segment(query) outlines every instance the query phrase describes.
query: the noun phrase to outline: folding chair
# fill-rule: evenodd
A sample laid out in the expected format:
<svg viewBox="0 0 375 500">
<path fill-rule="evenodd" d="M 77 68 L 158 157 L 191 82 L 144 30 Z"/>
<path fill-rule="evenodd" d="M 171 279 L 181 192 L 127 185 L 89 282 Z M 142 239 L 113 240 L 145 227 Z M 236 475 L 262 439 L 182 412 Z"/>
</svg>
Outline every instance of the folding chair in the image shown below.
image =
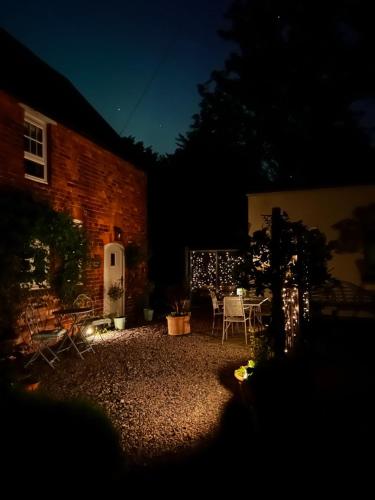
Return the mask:
<svg viewBox="0 0 375 500">
<path fill-rule="evenodd" d="M 66 333 L 66 329 L 58 328 L 51 330 L 44 329 L 44 321 L 41 317 L 37 309 L 32 304 L 28 304 L 24 313 L 24 318 L 29 330 L 31 343 L 34 353 L 31 358 L 26 364 L 25 367 L 29 366 L 32 363 L 40 356 L 46 361 L 51 368 L 54 368 L 54 364 L 59 358 L 56 353 L 52 350 L 51 345 L 56 344 L 61 340 L 62 340 Z"/>
<path fill-rule="evenodd" d="M 76 298 L 73 303 L 73 307 L 78 308 L 88 308 L 92 311 L 94 311 L 93 299 L 86 294 L 79 294 Z"/>
<path fill-rule="evenodd" d="M 94 318 L 94 302 L 91 297 L 86 294 L 79 294 L 76 298 L 73 303 L 73 308 L 82 309 L 87 309 L 87 312 L 83 313 L 84 314 L 78 316 L 74 326 L 76 330 L 75 334 L 77 338 L 77 343 L 84 344 L 84 348 L 78 350 L 82 358 L 82 353 L 91 350 L 95 352 L 92 345 L 95 339 L 96 332 L 96 328 L 93 324 Z"/>
<path fill-rule="evenodd" d="M 248 325 L 250 329 L 250 310 L 244 306 L 242 296 L 232 296 L 228 297 L 224 297 L 223 324 L 222 344 L 224 343 L 224 339 L 228 339 L 228 330 L 231 325 L 233 330 L 233 325 L 238 324 L 243 324 L 244 329 L 245 341 L 247 345 L 247 341 Z"/>
<path fill-rule="evenodd" d="M 216 294 L 213 290 L 210 290 L 211 301 L 212 303 L 213 315 L 212 330 L 211 334 L 213 335 L 214 333 L 216 316 L 223 317 L 223 303 L 218 301 Z"/>
<path fill-rule="evenodd" d="M 95 313 L 94 300 L 86 294 L 78 295 L 73 304 L 75 308 L 76 307 L 82 308 L 89 307 L 91 310 L 83 319 L 80 324 L 81 328 L 81 334 L 85 339 L 91 343 L 95 341 L 99 334 L 101 340 L 104 340 L 101 327 L 105 326 L 110 327 L 113 321 L 109 318 L 104 318 L 96 314 Z"/>
</svg>

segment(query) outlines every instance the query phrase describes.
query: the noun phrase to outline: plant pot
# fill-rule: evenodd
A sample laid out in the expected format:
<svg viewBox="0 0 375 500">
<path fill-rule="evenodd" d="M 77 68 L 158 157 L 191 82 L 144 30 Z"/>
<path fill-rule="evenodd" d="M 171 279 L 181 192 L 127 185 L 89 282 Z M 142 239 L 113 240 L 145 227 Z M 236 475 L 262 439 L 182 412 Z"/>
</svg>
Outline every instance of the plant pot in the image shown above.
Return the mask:
<svg viewBox="0 0 375 500">
<path fill-rule="evenodd" d="M 180 335 L 189 334 L 191 330 L 190 329 L 190 314 L 187 314 L 183 316 L 172 316 L 170 315 L 166 317 L 168 325 L 168 335 Z"/>
<path fill-rule="evenodd" d="M 154 310 L 149 308 L 144 308 L 144 319 L 147 321 L 152 321 L 153 319 Z"/>
<path fill-rule="evenodd" d="M 28 383 L 26 383 L 24 387 L 26 391 L 31 392 L 36 391 L 38 388 L 40 384 L 40 381 L 38 380 L 34 380 L 36 381 L 31 381 Z"/>
<path fill-rule="evenodd" d="M 113 317 L 114 325 L 116 330 L 121 330 L 125 329 L 125 324 L 126 318 L 124 317 L 115 317 L 114 319 Z"/>
<path fill-rule="evenodd" d="M 39 379 L 32 376 L 27 376 L 17 381 L 17 385 L 20 389 L 25 391 L 32 392 L 37 390 L 40 384 L 40 380 Z"/>
</svg>

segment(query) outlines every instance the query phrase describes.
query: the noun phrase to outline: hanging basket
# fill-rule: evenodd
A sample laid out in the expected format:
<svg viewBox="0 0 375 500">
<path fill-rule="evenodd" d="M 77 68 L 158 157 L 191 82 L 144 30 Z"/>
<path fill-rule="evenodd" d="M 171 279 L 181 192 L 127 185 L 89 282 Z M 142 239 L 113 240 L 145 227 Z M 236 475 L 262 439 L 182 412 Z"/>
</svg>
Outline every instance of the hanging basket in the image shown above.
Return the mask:
<svg viewBox="0 0 375 500">
<path fill-rule="evenodd" d="M 167 316 L 168 330 L 168 335 L 182 335 L 191 333 L 190 324 L 190 314 L 187 314 L 183 316 L 173 316 L 169 315 Z"/>
</svg>

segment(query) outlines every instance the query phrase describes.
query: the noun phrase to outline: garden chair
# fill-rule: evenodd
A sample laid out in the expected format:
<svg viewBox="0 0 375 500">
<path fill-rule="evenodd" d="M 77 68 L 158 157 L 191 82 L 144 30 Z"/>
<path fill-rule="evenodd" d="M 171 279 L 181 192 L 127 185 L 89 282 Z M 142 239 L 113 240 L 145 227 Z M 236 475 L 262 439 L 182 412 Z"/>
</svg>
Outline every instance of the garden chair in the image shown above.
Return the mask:
<svg viewBox="0 0 375 500">
<path fill-rule="evenodd" d="M 76 323 L 75 321 L 76 334 L 78 337 L 78 342 L 83 343 L 87 345 L 87 349 L 83 350 L 84 351 L 80 350 L 80 353 L 84 352 L 87 350 L 91 350 L 95 352 L 92 345 L 99 330 L 95 326 L 94 321 L 99 319 L 95 315 L 94 301 L 89 295 L 85 294 L 79 294 L 76 298 L 73 303 L 73 308 L 85 308 L 89 310 L 81 316 L 78 317 Z"/>
<path fill-rule="evenodd" d="M 213 312 L 212 333 L 211 331 L 212 336 L 214 333 L 216 317 L 218 316 L 222 318 L 223 318 L 223 302 L 219 301 L 218 300 L 216 294 L 213 290 L 210 290 L 210 294 Z"/>
<path fill-rule="evenodd" d="M 59 318 L 60 324 L 66 326 L 68 330 L 66 335 L 57 352 L 57 354 L 73 347 L 81 359 L 84 359 L 82 354 L 88 351 L 95 352 L 92 346 L 93 338 L 94 328 L 88 328 L 91 323 L 94 311 L 92 298 L 85 294 L 80 294 L 73 303 L 73 307 L 62 309 L 56 312 Z"/>
<path fill-rule="evenodd" d="M 224 339 L 228 339 L 228 330 L 231 325 L 233 330 L 233 326 L 242 324 L 244 329 L 245 342 L 247 345 L 247 341 L 248 327 L 250 330 L 250 309 L 245 307 L 241 296 L 232 296 L 228 297 L 224 297 L 223 319 L 223 323 L 222 344 L 224 343 Z"/>
<path fill-rule="evenodd" d="M 29 331 L 31 343 L 34 353 L 31 358 L 26 364 L 25 367 L 29 366 L 32 363 L 39 357 L 42 357 L 48 364 L 52 368 L 54 368 L 54 364 L 59 358 L 56 352 L 52 349 L 53 345 L 58 344 L 60 340 L 62 340 L 66 334 L 66 329 L 61 328 L 45 329 L 45 319 L 42 318 L 37 308 L 31 304 L 28 304 L 24 312 L 24 321 Z"/>
<path fill-rule="evenodd" d="M 103 340 L 103 336 L 102 327 L 110 327 L 112 323 L 111 318 L 101 316 L 101 315 L 96 313 L 94 305 L 94 301 L 86 294 L 81 294 L 77 296 L 74 302 L 74 307 L 90 307 L 93 311 L 86 317 L 83 333 L 86 337 L 91 338 L 93 341 L 99 335 L 100 339 Z"/>
<path fill-rule="evenodd" d="M 111 318 L 102 316 L 95 311 L 94 302 L 91 297 L 86 294 L 81 294 L 77 296 L 74 302 L 74 307 L 89 307 L 91 310 L 89 314 L 85 317 L 82 323 L 83 328 L 82 332 L 84 336 L 92 341 L 96 340 L 98 335 L 102 341 L 103 339 L 103 331 L 101 327 L 110 327 L 112 323 Z"/>
<path fill-rule="evenodd" d="M 88 308 L 93 311 L 94 311 L 94 303 L 91 297 L 86 294 L 79 294 L 76 298 L 73 303 L 74 308 Z"/>
</svg>

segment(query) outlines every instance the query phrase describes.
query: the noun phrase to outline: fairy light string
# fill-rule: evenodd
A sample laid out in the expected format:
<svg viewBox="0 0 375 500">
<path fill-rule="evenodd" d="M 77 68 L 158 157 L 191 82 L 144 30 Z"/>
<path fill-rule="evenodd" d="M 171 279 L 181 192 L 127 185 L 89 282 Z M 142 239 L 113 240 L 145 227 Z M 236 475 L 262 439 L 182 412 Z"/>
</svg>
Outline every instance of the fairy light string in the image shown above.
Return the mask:
<svg viewBox="0 0 375 500">
<path fill-rule="evenodd" d="M 220 294 L 229 288 L 236 288 L 235 272 L 236 266 L 244 263 L 245 258 L 234 250 L 196 250 L 190 252 L 190 287 L 191 291 L 213 288 Z M 299 296 L 299 292 L 296 281 L 296 267 L 297 257 L 295 254 L 287 265 L 282 292 L 282 305 L 285 321 L 285 352 L 290 351 L 294 344 L 299 332 L 300 319 Z M 304 272 L 304 288 L 302 301 L 303 309 L 302 313 L 304 320 L 308 322 L 310 315 L 309 286 L 307 268 Z M 261 260 L 258 256 L 254 258 L 254 263 L 259 266 Z M 262 267 L 266 269 L 271 264 L 267 262 L 262 262 Z"/>
</svg>

